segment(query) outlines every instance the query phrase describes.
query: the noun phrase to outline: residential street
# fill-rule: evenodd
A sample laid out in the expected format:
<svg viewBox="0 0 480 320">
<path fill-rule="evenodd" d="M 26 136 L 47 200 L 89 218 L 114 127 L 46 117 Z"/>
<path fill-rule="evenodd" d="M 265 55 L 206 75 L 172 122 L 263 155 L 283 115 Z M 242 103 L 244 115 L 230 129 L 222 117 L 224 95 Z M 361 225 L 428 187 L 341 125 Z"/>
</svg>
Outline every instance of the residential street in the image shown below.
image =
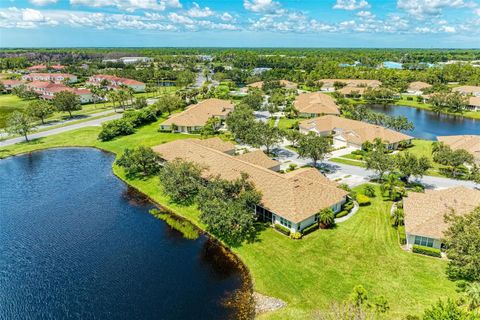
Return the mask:
<svg viewBox="0 0 480 320">
<path fill-rule="evenodd" d="M 73 130 L 86 127 L 93 126 L 99 126 L 104 122 L 112 120 L 121 118 L 122 114 L 114 114 L 114 115 L 92 120 L 70 125 L 62 127 L 31 134 L 29 135 L 29 139 L 35 139 L 52 135 Z M 15 137 L 17 138 L 8 139 L 0 142 L 0 147 L 3 147 L 15 144 L 26 140 L 22 137 Z M 100 112 L 97 116 L 102 114 Z"/>
</svg>

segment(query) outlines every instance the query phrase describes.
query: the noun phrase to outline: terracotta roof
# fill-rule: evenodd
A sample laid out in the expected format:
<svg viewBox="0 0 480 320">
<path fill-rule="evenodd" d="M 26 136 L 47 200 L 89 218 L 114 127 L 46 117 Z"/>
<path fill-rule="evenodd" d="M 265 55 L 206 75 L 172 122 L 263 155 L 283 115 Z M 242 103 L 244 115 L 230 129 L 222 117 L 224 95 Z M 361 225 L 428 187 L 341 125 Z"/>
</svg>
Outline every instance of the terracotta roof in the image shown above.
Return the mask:
<svg viewBox="0 0 480 320">
<path fill-rule="evenodd" d="M 454 210 L 458 215 L 463 215 L 473 211 L 478 206 L 480 206 L 480 191 L 461 186 L 437 191 L 433 190 L 428 190 L 423 193 L 418 193 L 410 192 L 407 198 L 404 198 L 403 203 L 405 218 L 405 229 L 407 234 L 417 235 L 437 239 L 441 239 L 448 226 L 444 219 L 444 215 Z"/>
<path fill-rule="evenodd" d="M 225 116 L 233 110 L 234 106 L 230 101 L 218 99 L 208 99 L 200 102 L 200 103 L 190 106 L 184 111 L 180 113 L 172 115 L 171 117 L 162 123 L 162 125 L 168 125 L 175 124 L 179 126 L 187 126 L 191 127 L 196 126 L 204 126 L 208 119 L 214 116 Z"/>
<path fill-rule="evenodd" d="M 4 80 L 0 80 L 0 83 L 4 83 L 2 84 L 9 86 L 23 84 L 24 82 L 20 80 L 6 79 Z"/>
<path fill-rule="evenodd" d="M 333 86 L 335 82 L 340 82 L 344 83 L 348 86 L 355 87 L 363 87 L 367 86 L 372 87 L 377 87 L 381 85 L 382 84 L 379 80 L 357 79 L 322 79 L 318 81 L 323 83 L 323 87 L 331 87 Z"/>
<path fill-rule="evenodd" d="M 110 82 L 116 82 L 127 85 L 144 85 L 144 83 L 136 80 L 109 75 L 103 74 L 98 74 L 90 77 L 89 82 L 100 80 L 97 82 L 101 82 L 102 80 L 106 80 Z"/>
<path fill-rule="evenodd" d="M 299 86 L 295 83 L 287 80 L 279 80 L 280 84 L 286 88 L 289 89 L 297 88 Z M 253 87 L 257 88 L 262 89 L 264 82 L 265 81 L 258 81 L 260 82 L 256 82 L 246 85 L 249 87 Z"/>
<path fill-rule="evenodd" d="M 476 161 L 480 161 L 480 135 L 455 135 L 451 136 L 438 136 L 437 139 L 442 142 L 449 146 L 454 150 L 463 149 L 467 151 L 473 155 Z"/>
<path fill-rule="evenodd" d="M 59 77 L 68 78 L 76 77 L 76 76 L 72 74 L 62 73 L 32 73 L 27 76 L 32 77 L 46 77 L 55 78 Z"/>
<path fill-rule="evenodd" d="M 326 115 L 324 116 L 301 121 L 299 125 L 302 130 L 309 131 L 316 131 L 317 133 L 329 131 L 335 131 L 336 134 L 340 134 L 349 142 L 360 145 L 367 141 L 373 142 L 376 138 L 380 138 L 384 142 L 394 143 L 406 140 L 413 139 L 413 137 L 407 135 L 381 126 L 370 124 L 365 122 L 348 119 L 330 115 Z"/>
<path fill-rule="evenodd" d="M 411 83 L 410 84 L 408 89 L 414 91 L 420 91 L 424 89 L 432 87 L 433 86 L 425 82 L 416 81 Z"/>
<path fill-rule="evenodd" d="M 197 163 L 202 166 L 206 167 L 204 177 L 219 176 L 224 179 L 231 180 L 238 178 L 242 172 L 246 173 L 257 188 L 262 194 L 262 206 L 275 213 L 295 223 L 305 220 L 324 208 L 330 207 L 342 201 L 348 193 L 337 187 L 336 183 L 329 180 L 313 168 L 303 170 L 304 172 L 292 174 L 281 174 L 243 160 L 239 157 L 231 156 L 217 150 L 203 146 L 199 141 L 206 141 L 195 139 L 181 139 L 157 146 L 152 149 L 159 153 L 165 160 L 170 161 L 178 158 Z"/>
<path fill-rule="evenodd" d="M 267 156 L 264 152 L 260 150 L 256 150 L 256 151 L 249 152 L 236 156 L 237 158 L 248 162 L 268 169 L 276 166 L 280 165 L 280 162 L 274 160 Z"/>
<path fill-rule="evenodd" d="M 320 114 L 340 114 L 339 110 L 336 104 L 334 99 L 330 96 L 323 93 L 317 92 L 307 93 L 301 94 L 295 99 L 294 104 L 295 108 L 301 113 Z"/>
<path fill-rule="evenodd" d="M 475 86 L 465 85 L 467 86 L 462 86 L 456 87 L 451 90 L 459 92 L 466 94 L 472 93 L 473 94 L 478 93 L 476 94 L 480 93 L 480 86 Z"/>
</svg>

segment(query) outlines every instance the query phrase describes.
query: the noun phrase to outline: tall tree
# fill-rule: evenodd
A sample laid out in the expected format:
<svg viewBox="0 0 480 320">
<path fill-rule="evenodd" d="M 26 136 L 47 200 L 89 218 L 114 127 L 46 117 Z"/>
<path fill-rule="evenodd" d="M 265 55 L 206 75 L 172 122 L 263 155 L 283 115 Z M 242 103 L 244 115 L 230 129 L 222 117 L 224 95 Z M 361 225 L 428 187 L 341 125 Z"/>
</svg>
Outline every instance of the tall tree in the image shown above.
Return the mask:
<svg viewBox="0 0 480 320">
<path fill-rule="evenodd" d="M 28 133 L 30 133 L 33 126 L 32 123 L 32 118 L 28 115 L 19 111 L 15 111 L 8 117 L 7 122 L 7 126 L 6 131 L 12 135 L 17 134 L 24 136 L 24 137 L 27 142 L 29 141 L 28 137 Z"/>
<path fill-rule="evenodd" d="M 270 154 L 273 147 L 282 141 L 282 133 L 280 129 L 276 127 L 272 127 L 267 123 L 260 122 L 256 122 L 250 129 L 247 141 L 252 145 L 256 147 L 264 147 L 267 154 Z"/>
<path fill-rule="evenodd" d="M 58 111 L 68 112 L 68 113 L 71 119 L 72 117 L 72 111 L 74 111 L 81 110 L 81 106 L 80 99 L 78 96 L 71 92 L 67 91 L 61 91 L 63 92 L 56 93 L 54 97 L 53 102 L 54 105 Z"/>
<path fill-rule="evenodd" d="M 201 175 L 203 170 L 204 169 L 192 162 L 184 161 L 178 159 L 166 163 L 159 172 L 160 182 L 163 187 L 164 193 L 171 197 L 172 200 L 179 203 L 189 204 L 193 202 L 201 187 L 203 180 Z"/>
<path fill-rule="evenodd" d="M 312 132 L 310 132 L 301 139 L 298 144 L 298 152 L 300 156 L 305 157 L 312 159 L 314 167 L 316 167 L 318 161 L 323 160 L 326 155 L 331 149 L 331 141 L 325 137 L 319 136 Z"/>
<path fill-rule="evenodd" d="M 148 176 L 155 174 L 159 171 L 161 157 L 150 148 L 145 146 L 139 146 L 131 149 L 126 148 L 120 158 L 116 162 L 117 165 L 124 168 L 128 177 L 133 177 L 137 175 Z"/>
<path fill-rule="evenodd" d="M 44 123 L 45 125 L 45 120 L 48 116 L 52 115 L 55 110 L 55 109 L 52 104 L 46 101 L 42 100 L 34 100 L 27 105 L 26 111 L 28 115 L 34 118 L 40 119 L 43 125 Z"/>
<path fill-rule="evenodd" d="M 367 153 L 365 159 L 366 169 L 373 170 L 377 173 L 380 180 L 383 179 L 383 174 L 394 169 L 395 165 L 394 159 L 390 155 L 386 154 L 384 145 L 378 138 L 373 146 L 373 150 Z"/>
<path fill-rule="evenodd" d="M 170 115 L 173 111 L 178 109 L 182 107 L 183 106 L 183 102 L 179 96 L 172 94 L 169 95 L 164 95 L 159 98 L 159 99 L 155 104 L 155 105 L 161 113 L 167 112 Z"/>
<path fill-rule="evenodd" d="M 396 166 L 398 171 L 402 174 L 402 178 L 407 182 L 408 182 L 411 176 L 421 178 L 427 171 L 431 166 L 430 160 L 425 156 L 418 157 L 415 155 L 408 152 L 402 153 L 396 154 L 395 160 Z"/>
</svg>

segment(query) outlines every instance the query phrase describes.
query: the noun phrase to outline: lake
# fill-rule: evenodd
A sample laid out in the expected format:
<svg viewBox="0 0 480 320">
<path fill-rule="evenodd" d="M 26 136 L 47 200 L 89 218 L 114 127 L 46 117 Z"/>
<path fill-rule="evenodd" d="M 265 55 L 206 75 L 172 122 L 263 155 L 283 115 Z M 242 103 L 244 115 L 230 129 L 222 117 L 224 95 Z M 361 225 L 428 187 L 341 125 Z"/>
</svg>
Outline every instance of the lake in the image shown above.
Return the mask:
<svg viewBox="0 0 480 320">
<path fill-rule="evenodd" d="M 0 160 L 0 319 L 237 319 L 237 309 L 226 307 L 226 302 L 241 290 L 247 291 L 250 282 L 236 261 L 229 259 L 218 245 L 203 235 L 195 241 L 184 239 L 179 233 L 147 212 L 154 205 L 113 175 L 111 168 L 114 155 L 94 149 L 79 148 L 48 150 Z M 251 308 L 250 304 L 241 306 L 236 307 Z"/>
<path fill-rule="evenodd" d="M 404 106 L 396 105 L 392 105 L 390 106 L 368 106 L 371 110 L 393 116 L 405 116 L 413 123 L 415 127 L 414 131 L 406 132 L 408 134 L 417 138 L 432 140 L 436 140 L 436 136 L 451 135 L 459 135 L 480 134 L 480 120 L 471 119 L 462 117 L 443 114 L 438 114 L 427 110 Z"/>
</svg>

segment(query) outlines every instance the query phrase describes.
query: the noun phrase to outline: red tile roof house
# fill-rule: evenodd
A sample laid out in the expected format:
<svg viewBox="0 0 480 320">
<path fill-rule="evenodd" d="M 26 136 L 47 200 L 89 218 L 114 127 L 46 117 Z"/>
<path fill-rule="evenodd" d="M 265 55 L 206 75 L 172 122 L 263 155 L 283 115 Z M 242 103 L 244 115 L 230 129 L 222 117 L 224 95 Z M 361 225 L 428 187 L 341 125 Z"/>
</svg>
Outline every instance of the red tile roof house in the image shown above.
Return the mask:
<svg viewBox="0 0 480 320">
<path fill-rule="evenodd" d="M 26 84 L 27 89 L 31 90 L 38 94 L 39 94 L 40 98 L 47 100 L 52 100 L 57 92 L 68 91 L 73 93 L 80 97 L 80 103 L 88 103 L 93 101 L 93 97 L 91 92 L 87 89 L 83 89 L 73 88 L 66 86 L 62 84 L 57 84 L 49 82 L 41 81 L 34 81 Z"/>
<path fill-rule="evenodd" d="M 22 76 L 22 80 L 29 81 L 48 81 L 56 83 L 61 83 L 65 81 L 69 81 L 67 82 L 72 83 L 79 81 L 75 75 L 63 73 L 32 73 Z"/>
<path fill-rule="evenodd" d="M 4 80 L 1 80 L 0 83 L 2 83 L 4 85 L 5 89 L 5 91 L 10 92 L 16 87 L 17 87 L 24 84 L 24 82 L 20 80 L 15 80 L 8 79 Z"/>
<path fill-rule="evenodd" d="M 99 86 L 105 79 L 108 83 L 107 88 L 112 90 L 118 89 L 122 84 L 132 89 L 136 92 L 145 92 L 145 83 L 131 79 L 118 77 L 110 75 L 99 74 L 91 76 L 87 82 L 87 84 Z"/>
<path fill-rule="evenodd" d="M 65 69 L 65 66 L 61 65 L 53 65 L 49 66 L 42 64 L 38 65 L 35 65 L 27 68 L 28 71 L 33 72 L 41 71 L 45 71 L 48 69 L 50 69 L 58 71 Z"/>
</svg>

